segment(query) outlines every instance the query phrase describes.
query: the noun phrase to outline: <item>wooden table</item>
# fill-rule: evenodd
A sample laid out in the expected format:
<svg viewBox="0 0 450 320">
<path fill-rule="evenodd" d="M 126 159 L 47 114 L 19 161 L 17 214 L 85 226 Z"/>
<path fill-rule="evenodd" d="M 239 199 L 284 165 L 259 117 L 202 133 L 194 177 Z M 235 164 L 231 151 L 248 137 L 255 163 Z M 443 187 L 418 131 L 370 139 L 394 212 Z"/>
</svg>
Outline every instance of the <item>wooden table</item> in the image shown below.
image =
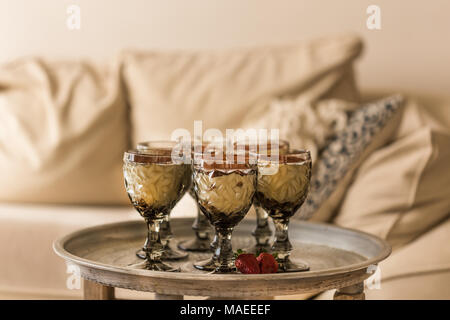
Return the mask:
<svg viewBox="0 0 450 320">
<path fill-rule="evenodd" d="M 84 299 L 114 299 L 114 291 L 115 287 L 156 293 L 156 299 L 183 299 L 183 295 L 200 296 L 208 296 L 218 298 L 253 298 L 308 293 L 336 289 L 334 299 L 364 299 L 364 280 L 372 275 L 378 262 L 388 257 L 391 251 L 390 246 L 380 238 L 361 232 L 325 224 L 302 222 L 293 220 L 290 224 L 290 238 L 295 249 L 292 256 L 301 258 L 310 264 L 310 271 L 302 272 L 251 275 L 239 274 L 208 274 L 193 268 L 192 263 L 209 257 L 209 253 L 191 253 L 188 259 L 173 264 L 181 267 L 181 272 L 161 272 L 130 269 L 127 265 L 138 262 L 135 253 L 143 244 L 146 232 L 146 227 L 143 221 L 132 221 L 98 226 L 77 231 L 54 242 L 54 251 L 69 263 L 79 266 L 81 276 L 84 280 Z M 251 219 L 244 219 L 233 233 L 233 249 L 246 248 L 254 243 L 251 234 L 256 222 Z M 191 227 L 193 220 L 189 218 L 172 219 L 172 228 L 177 240 L 181 241 L 194 236 Z"/>
</svg>

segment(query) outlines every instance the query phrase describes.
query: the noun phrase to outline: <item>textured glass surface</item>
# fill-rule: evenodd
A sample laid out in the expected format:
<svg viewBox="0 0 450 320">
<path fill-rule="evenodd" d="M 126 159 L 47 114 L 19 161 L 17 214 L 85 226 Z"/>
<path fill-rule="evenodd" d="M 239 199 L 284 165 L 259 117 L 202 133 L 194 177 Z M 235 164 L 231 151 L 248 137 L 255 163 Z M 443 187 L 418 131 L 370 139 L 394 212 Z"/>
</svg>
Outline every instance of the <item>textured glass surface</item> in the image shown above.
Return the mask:
<svg viewBox="0 0 450 320">
<path fill-rule="evenodd" d="M 214 170 L 210 171 L 205 171 L 199 170 L 194 172 L 194 183 L 197 196 L 198 202 L 202 210 L 214 226 L 234 226 L 244 217 L 252 204 L 253 197 L 255 192 L 256 182 L 256 171 L 250 169 L 246 170 L 231 170 L 227 172 Z"/>
<path fill-rule="evenodd" d="M 278 216 L 287 218 L 293 215 L 296 211 L 303 203 L 306 197 L 308 191 L 311 174 L 311 162 L 300 164 L 279 164 L 278 172 L 272 175 L 266 175 L 260 174 L 258 177 L 257 195 L 258 201 L 261 205 L 269 214 L 272 218 Z"/>
<path fill-rule="evenodd" d="M 144 217 L 148 230 L 147 237 L 143 249 L 143 256 L 146 259 L 140 263 L 130 266 L 135 268 L 159 271 L 178 271 L 180 270 L 162 262 L 164 254 L 167 254 L 167 248 L 171 234 L 168 218 L 171 210 L 191 186 L 191 166 L 186 164 L 172 162 L 171 158 L 156 152 L 153 154 L 146 154 L 133 152 L 125 153 L 124 160 L 123 171 L 126 190 L 133 205 L 142 217 Z"/>
</svg>

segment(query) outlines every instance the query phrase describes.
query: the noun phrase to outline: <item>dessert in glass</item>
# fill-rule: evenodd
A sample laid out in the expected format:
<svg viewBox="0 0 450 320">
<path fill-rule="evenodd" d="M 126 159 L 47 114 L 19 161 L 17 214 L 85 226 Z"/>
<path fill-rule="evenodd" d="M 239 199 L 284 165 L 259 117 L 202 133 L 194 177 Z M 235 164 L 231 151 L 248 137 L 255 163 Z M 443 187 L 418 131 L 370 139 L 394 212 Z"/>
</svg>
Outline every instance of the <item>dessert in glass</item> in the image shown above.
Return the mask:
<svg viewBox="0 0 450 320">
<path fill-rule="evenodd" d="M 254 237 L 256 244 L 244 251 L 258 255 L 262 252 L 270 252 L 270 241 L 272 234 L 272 232 L 269 226 L 268 214 L 261 206 L 256 196 L 253 203 L 256 215 L 256 227 L 252 233 Z M 260 156 L 271 156 L 273 152 L 273 156 L 283 155 L 289 152 L 289 142 L 285 140 L 267 139 L 264 141 L 260 141 L 256 144 L 253 147 Z M 239 141 L 235 144 L 245 143 L 245 150 L 250 151 L 251 147 L 247 141 Z"/>
<path fill-rule="evenodd" d="M 177 156 L 181 161 L 181 157 L 187 157 L 183 154 L 184 148 L 183 142 L 167 141 L 148 141 L 139 143 L 138 142 L 137 148 L 138 152 L 146 154 L 158 154 L 170 156 L 174 149 L 177 154 Z M 173 239 L 173 235 L 170 224 L 170 211 L 163 219 L 160 229 L 161 240 L 164 247 L 163 249 L 162 260 L 179 260 L 187 257 L 188 253 L 172 248 L 169 242 Z M 139 250 L 135 253 L 139 258 L 144 259 L 146 255 L 143 250 Z M 185 164 L 190 165 L 190 154 L 187 154 L 188 158 Z M 191 175 L 191 171 L 189 171 L 189 175 Z M 180 195 L 180 199 L 184 193 Z"/>
<path fill-rule="evenodd" d="M 309 189 L 311 174 L 311 161 L 310 152 L 305 150 L 292 150 L 274 159 L 269 156 L 264 156 L 258 155 L 258 177 L 256 197 L 260 205 L 269 215 L 273 220 L 276 229 L 275 236 L 275 240 L 271 249 L 272 253 L 277 255 L 277 261 L 279 264 L 279 272 L 305 271 L 310 269 L 306 262 L 295 259 L 291 260 L 290 255 L 293 248 L 289 240 L 288 233 L 289 220 L 301 206 L 305 200 Z"/>
<path fill-rule="evenodd" d="M 126 190 L 131 202 L 140 215 L 144 218 L 148 228 L 147 237 L 143 249 L 145 256 L 145 260 L 130 267 L 158 271 L 175 271 L 180 270 L 162 262 L 162 258 L 164 247 L 161 237 L 161 225 L 172 209 L 190 186 L 191 182 L 190 169 L 190 165 L 183 162 L 175 161 L 171 156 L 157 150 L 147 153 L 141 153 L 136 150 L 125 152 L 123 170 Z"/>
<path fill-rule="evenodd" d="M 216 266 L 213 272 L 220 273 L 230 273 L 236 271 L 231 242 L 232 233 L 235 226 L 244 218 L 252 204 L 256 188 L 257 166 L 250 161 L 248 154 L 230 155 L 227 156 L 225 149 L 224 151 L 194 153 L 193 162 L 193 181 L 195 194 L 200 208 L 203 213 L 214 227 L 218 238 L 218 245 L 214 253 L 217 260 Z"/>
</svg>

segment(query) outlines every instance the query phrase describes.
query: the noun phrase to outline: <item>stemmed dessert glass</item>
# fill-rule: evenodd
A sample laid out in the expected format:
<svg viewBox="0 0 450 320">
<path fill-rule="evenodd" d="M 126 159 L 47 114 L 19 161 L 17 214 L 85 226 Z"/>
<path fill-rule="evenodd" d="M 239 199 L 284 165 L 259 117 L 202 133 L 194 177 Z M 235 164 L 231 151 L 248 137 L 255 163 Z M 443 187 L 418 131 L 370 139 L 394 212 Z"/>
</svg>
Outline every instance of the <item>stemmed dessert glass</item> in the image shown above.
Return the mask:
<svg viewBox="0 0 450 320">
<path fill-rule="evenodd" d="M 305 271 L 309 269 L 308 263 L 297 259 L 291 260 L 290 255 L 293 248 L 289 240 L 288 233 L 289 220 L 301 206 L 305 200 L 309 189 L 311 174 L 311 159 L 310 152 L 305 150 L 293 150 L 277 157 L 264 156 L 258 155 L 258 179 L 256 197 L 261 206 L 269 215 L 273 219 L 276 231 L 275 234 L 275 242 L 270 250 L 277 255 L 276 258 L 279 265 L 279 272 Z"/>
<path fill-rule="evenodd" d="M 133 206 L 145 220 L 148 229 L 147 236 L 143 249 L 145 256 L 145 261 L 132 265 L 129 267 L 159 271 L 177 271 L 179 270 L 161 261 L 163 253 L 164 247 L 161 237 L 161 225 L 172 209 L 190 186 L 191 182 L 190 170 L 190 166 L 182 161 L 175 161 L 170 155 L 157 149 L 151 149 L 149 153 L 141 153 L 136 150 L 125 152 L 123 170 L 126 190 Z"/>
<path fill-rule="evenodd" d="M 231 242 L 232 233 L 235 226 L 244 218 L 252 204 L 253 199 L 256 188 L 256 180 L 257 168 L 256 163 L 251 163 L 248 154 L 226 156 L 226 150 L 219 152 L 208 152 L 194 153 L 193 162 L 193 179 L 195 195 L 201 210 L 215 228 L 218 239 L 218 246 L 215 251 L 215 255 L 217 258 L 217 265 L 214 272 L 219 273 L 226 273 L 235 272 L 234 260 Z"/>
<path fill-rule="evenodd" d="M 266 252 L 270 251 L 270 244 L 269 242 L 272 235 L 272 232 L 270 228 L 268 219 L 269 215 L 261 206 L 256 196 L 253 203 L 256 215 L 256 227 L 252 233 L 256 242 L 255 245 L 245 250 L 246 252 L 253 253 L 257 255 L 262 252 Z M 274 149 L 279 155 L 283 155 L 289 152 L 289 142 L 285 140 L 279 140 L 266 140 L 265 142 L 261 141 L 257 144 L 257 152 L 264 155 L 271 156 Z"/>
<path fill-rule="evenodd" d="M 165 215 L 161 224 L 160 231 L 161 240 L 163 244 L 164 248 L 163 249 L 162 260 L 178 260 L 186 258 L 188 255 L 188 253 L 172 248 L 170 244 L 171 239 L 173 239 L 173 235 L 170 224 L 170 211 L 169 214 Z M 180 154 L 180 156 L 187 156 L 182 154 L 183 152 L 183 147 L 182 142 L 170 141 L 163 141 L 152 141 L 142 142 L 138 143 L 137 148 L 138 152 L 146 154 L 152 154 L 156 153 L 163 154 L 170 156 L 175 148 L 179 148 L 177 150 Z M 135 253 L 139 258 L 144 259 L 146 256 L 144 250 L 139 250 Z M 189 174 L 191 174 L 190 165 L 189 167 Z M 187 161 L 186 164 L 190 164 Z"/>
</svg>

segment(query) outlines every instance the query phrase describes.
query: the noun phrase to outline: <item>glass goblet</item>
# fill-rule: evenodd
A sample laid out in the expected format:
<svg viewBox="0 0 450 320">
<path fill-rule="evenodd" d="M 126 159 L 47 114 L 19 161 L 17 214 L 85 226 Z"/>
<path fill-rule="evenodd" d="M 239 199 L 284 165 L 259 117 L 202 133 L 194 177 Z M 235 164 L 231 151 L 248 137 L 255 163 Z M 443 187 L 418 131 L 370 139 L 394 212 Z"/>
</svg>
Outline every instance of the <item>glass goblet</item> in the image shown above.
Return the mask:
<svg viewBox="0 0 450 320">
<path fill-rule="evenodd" d="M 162 259 L 165 260 L 178 260 L 186 258 L 189 254 L 173 248 L 171 247 L 170 242 L 173 238 L 173 233 L 171 229 L 170 222 L 170 211 L 169 214 L 164 217 L 160 227 L 160 232 L 161 240 L 164 246 L 163 250 Z M 182 143 L 173 141 L 166 141 L 162 140 L 160 141 L 153 141 L 141 142 L 137 144 L 137 149 L 140 153 L 149 154 L 158 154 L 170 156 L 174 148 L 178 154 L 182 154 L 183 148 Z M 143 250 L 139 250 L 135 253 L 139 258 L 143 259 L 145 258 L 145 254 Z M 180 199 L 184 195 L 185 191 L 180 193 Z"/>
<path fill-rule="evenodd" d="M 269 252 L 271 247 L 269 242 L 272 236 L 272 232 L 269 226 L 268 214 L 261 206 L 256 196 L 253 203 L 256 215 L 256 227 L 252 233 L 254 237 L 256 244 L 250 248 L 246 248 L 244 251 L 258 255 L 262 252 Z M 259 140 L 257 144 L 252 147 L 257 150 L 257 153 L 263 156 L 270 156 L 275 150 L 280 156 L 289 152 L 289 142 L 285 140 L 266 139 L 265 141 Z M 248 143 L 244 141 L 245 145 L 245 150 L 250 151 L 251 147 Z M 240 144 L 239 140 L 236 144 Z"/>
<path fill-rule="evenodd" d="M 217 265 L 214 272 L 219 273 L 228 273 L 235 272 L 234 260 L 231 241 L 232 233 L 235 226 L 244 218 L 252 204 L 254 194 L 256 187 L 256 178 L 257 168 L 255 164 L 250 163 L 248 155 L 244 155 L 238 156 L 234 155 L 229 160 L 226 155 L 221 152 L 213 155 L 210 152 L 194 153 L 193 166 L 193 182 L 197 200 L 201 210 L 209 220 L 214 227 L 218 238 L 218 246 L 215 252 L 217 259 Z"/>
<path fill-rule="evenodd" d="M 290 255 L 293 249 L 288 236 L 288 232 L 289 220 L 301 206 L 305 200 L 309 189 L 311 174 L 311 159 L 309 151 L 301 150 L 293 150 L 283 155 L 279 155 L 278 159 L 270 159 L 270 157 L 259 156 L 258 161 L 258 179 L 256 196 L 263 209 L 267 211 L 270 217 L 273 219 L 276 231 L 275 238 L 271 251 L 277 255 L 277 261 L 279 264 L 279 272 L 305 271 L 309 269 L 308 263 L 297 259 L 291 260 Z"/>
<path fill-rule="evenodd" d="M 213 239 L 209 244 L 209 250 L 213 252 L 211 258 L 195 262 L 193 265 L 196 269 L 204 271 L 213 271 L 219 266 L 218 261 L 218 252 L 216 251 L 219 242 L 217 233 L 215 231 Z M 202 151 L 211 151 L 215 152 L 217 150 L 223 150 L 226 141 L 222 139 L 216 139 L 212 140 L 207 140 L 202 143 Z M 210 224 L 197 203 L 198 211 L 198 217 L 207 221 L 209 226 Z M 196 198 L 194 188 L 192 188 L 193 193 L 192 195 L 195 200 Z M 195 145 L 192 151 L 195 152 Z"/>
<path fill-rule="evenodd" d="M 161 261 L 164 248 L 160 232 L 161 225 L 164 219 L 179 200 L 181 195 L 190 185 L 190 165 L 180 162 L 175 162 L 171 156 L 158 153 L 150 154 L 144 154 L 133 150 L 124 153 L 124 161 L 123 170 L 126 190 L 131 202 L 140 215 L 144 218 L 148 229 L 147 236 L 143 250 L 145 254 L 145 260 L 130 267 L 158 271 L 176 271 L 179 270 Z"/>
</svg>

